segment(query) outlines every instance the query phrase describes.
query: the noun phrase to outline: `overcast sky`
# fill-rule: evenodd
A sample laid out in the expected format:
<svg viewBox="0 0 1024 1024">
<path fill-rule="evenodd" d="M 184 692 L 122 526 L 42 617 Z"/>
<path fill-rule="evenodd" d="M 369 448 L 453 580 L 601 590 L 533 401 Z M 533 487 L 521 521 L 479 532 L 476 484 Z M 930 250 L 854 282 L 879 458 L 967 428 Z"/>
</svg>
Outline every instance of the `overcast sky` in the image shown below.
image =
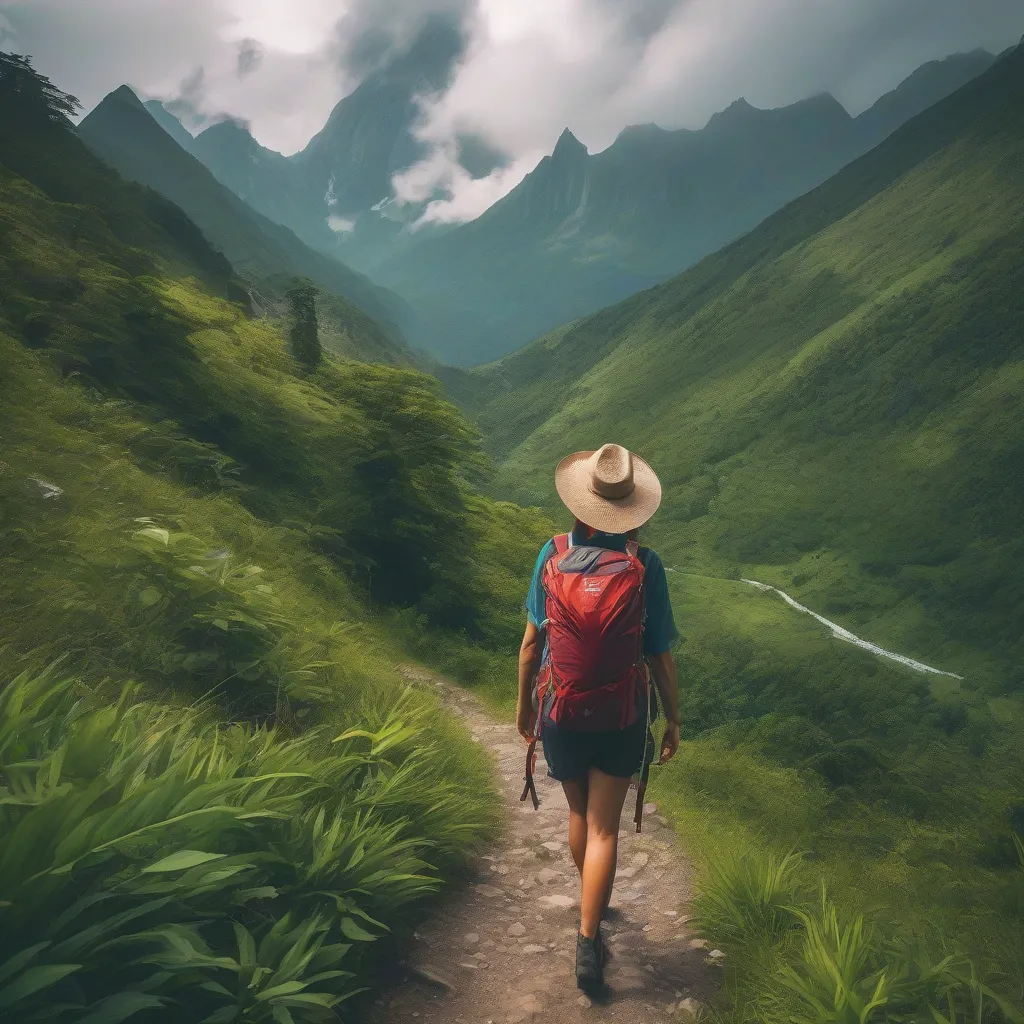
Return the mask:
<svg viewBox="0 0 1024 1024">
<path fill-rule="evenodd" d="M 434 146 L 432 156 L 396 183 L 400 195 L 414 200 L 440 184 L 452 189 L 453 198 L 432 211 L 439 220 L 473 217 L 507 190 L 549 150 L 566 125 L 594 152 L 609 145 L 624 125 L 653 121 L 665 127 L 697 127 L 739 95 L 761 108 L 780 105 L 829 90 L 855 115 L 925 61 L 980 46 L 996 52 L 1018 41 L 1024 31 L 1023 0 L 0 0 L 0 48 L 33 55 L 37 68 L 90 106 L 124 82 L 148 96 L 186 97 L 203 117 L 216 119 L 228 114 L 246 120 L 260 143 L 288 154 L 297 151 L 323 126 L 333 106 L 390 52 L 410 42 L 430 13 L 445 12 L 464 21 L 469 44 L 444 94 L 424 99 L 423 137 Z M 476 183 L 456 165 L 454 140 L 460 132 L 477 133 L 509 156 L 509 166 Z"/>
</svg>

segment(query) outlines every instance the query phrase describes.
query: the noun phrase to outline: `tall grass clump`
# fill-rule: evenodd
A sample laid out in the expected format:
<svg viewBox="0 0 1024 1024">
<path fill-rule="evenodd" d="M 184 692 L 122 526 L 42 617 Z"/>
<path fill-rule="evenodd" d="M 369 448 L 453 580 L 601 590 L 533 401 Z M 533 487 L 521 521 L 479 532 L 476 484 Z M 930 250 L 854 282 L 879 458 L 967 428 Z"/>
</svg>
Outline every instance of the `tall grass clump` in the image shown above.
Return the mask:
<svg viewBox="0 0 1024 1024">
<path fill-rule="evenodd" d="M 425 733 L 427 705 L 410 693 L 383 717 L 367 712 L 365 726 L 333 736 L 323 727 L 291 739 L 274 729 L 221 723 L 142 699 L 128 686 L 101 696 L 55 667 L 24 672 L 0 688 L 0 1015 L 5 1019 L 110 1022 L 147 1010 L 197 1022 L 330 1020 L 366 983 L 370 949 L 440 885 L 441 873 L 488 825 L 439 766 L 435 744 Z"/>
<path fill-rule="evenodd" d="M 792 854 L 776 860 L 761 852 L 724 858 L 707 867 L 696 898 L 694 922 L 702 936 L 727 951 L 725 984 L 718 1019 L 731 1022 L 756 1020 L 765 1024 L 913 1024 L 953 1024 L 970 1021 L 993 1024 L 1024 1021 L 1024 1015 L 987 982 L 969 957 L 940 937 L 928 942 L 858 913 L 850 913 L 837 906 L 823 884 L 817 902 L 809 898 L 811 887 L 803 876 L 801 858 Z"/>
<path fill-rule="evenodd" d="M 774 945 L 799 926 L 804 895 L 803 884 L 798 874 L 799 856 L 792 853 L 779 860 L 762 851 L 751 851 L 740 854 L 729 854 L 710 863 L 703 876 L 700 891 L 694 902 L 695 909 L 694 924 L 706 938 L 718 945 L 736 948 L 764 942 Z"/>
</svg>

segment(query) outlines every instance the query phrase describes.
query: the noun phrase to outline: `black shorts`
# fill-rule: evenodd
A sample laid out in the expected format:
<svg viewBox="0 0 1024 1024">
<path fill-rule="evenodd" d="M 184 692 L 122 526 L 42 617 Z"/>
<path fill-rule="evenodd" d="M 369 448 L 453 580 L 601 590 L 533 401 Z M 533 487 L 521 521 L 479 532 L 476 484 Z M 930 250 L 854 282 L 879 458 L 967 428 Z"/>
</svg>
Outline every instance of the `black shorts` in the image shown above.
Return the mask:
<svg viewBox="0 0 1024 1024">
<path fill-rule="evenodd" d="M 642 760 L 644 764 L 643 780 L 646 780 L 655 747 L 654 739 L 644 716 L 638 719 L 633 725 L 623 730 L 596 732 L 574 731 L 559 727 L 545 717 L 542 725 L 541 738 L 549 776 L 560 782 L 586 778 L 591 767 L 617 778 L 630 778 L 640 772 Z"/>
</svg>

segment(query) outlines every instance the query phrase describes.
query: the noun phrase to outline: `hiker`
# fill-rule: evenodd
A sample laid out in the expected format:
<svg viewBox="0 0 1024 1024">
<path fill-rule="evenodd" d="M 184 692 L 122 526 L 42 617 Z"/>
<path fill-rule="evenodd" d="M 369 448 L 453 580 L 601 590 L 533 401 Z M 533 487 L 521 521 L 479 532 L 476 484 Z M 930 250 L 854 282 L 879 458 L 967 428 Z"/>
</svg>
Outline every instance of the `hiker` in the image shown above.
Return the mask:
<svg viewBox="0 0 1024 1024">
<path fill-rule="evenodd" d="M 576 521 L 571 532 L 547 542 L 538 557 L 526 604 L 528 620 L 520 651 L 517 729 L 528 744 L 525 798 L 529 793 L 538 807 L 532 772 L 539 738 L 551 777 L 561 783 L 569 806 L 569 846 L 582 881 L 581 918 L 577 937 L 576 984 L 588 994 L 601 988 L 608 951 L 600 932 L 601 919 L 606 916 L 615 876 L 620 815 L 631 783 L 637 785 L 636 830 L 640 831 L 645 784 L 656 747 L 650 725 L 658 710 L 652 680 L 667 719 L 657 763 L 664 764 L 678 749 L 680 728 L 675 665 L 669 647 L 678 636 L 671 609 L 664 566 L 655 551 L 637 545 L 638 529 L 650 519 L 661 502 L 661 485 L 651 466 L 622 446 L 610 444 L 595 452 L 577 452 L 559 462 L 555 474 L 557 493 Z"/>
</svg>

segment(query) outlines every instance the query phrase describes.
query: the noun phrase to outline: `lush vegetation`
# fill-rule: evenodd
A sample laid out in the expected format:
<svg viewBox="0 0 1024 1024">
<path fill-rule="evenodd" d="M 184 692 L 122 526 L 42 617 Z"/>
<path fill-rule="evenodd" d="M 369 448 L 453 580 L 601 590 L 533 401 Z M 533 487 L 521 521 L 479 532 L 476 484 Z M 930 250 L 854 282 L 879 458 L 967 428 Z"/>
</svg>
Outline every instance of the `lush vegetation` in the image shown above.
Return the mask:
<svg viewBox="0 0 1024 1024">
<path fill-rule="evenodd" d="M 944 1022 L 1024 1019 L 1006 1000 L 980 978 L 976 965 L 956 947 L 910 939 L 880 921 L 838 908 L 824 887 L 814 894 L 801 873 L 800 857 L 790 854 L 778 860 L 758 853 L 733 854 L 716 862 L 704 873 L 701 890 L 695 902 L 697 927 L 712 943 L 730 949 L 725 970 L 726 987 L 735 1004 L 735 1019 L 794 1024 L 863 1024 L 867 1021 L 908 1022 Z M 1024 851 L 1021 847 L 1021 867 L 1024 872 Z"/>
<path fill-rule="evenodd" d="M 1024 297 L 1024 190 L 1019 168 L 1024 160 L 1024 53 L 1017 51 L 819 188 L 679 278 L 565 328 L 492 367 L 448 376 L 450 391 L 475 419 L 501 465 L 493 489 L 504 498 L 555 509 L 551 469 L 560 455 L 615 439 L 650 458 L 665 483 L 665 501 L 647 537 L 664 555 L 684 641 L 677 650 L 683 684 L 684 752 L 655 785 L 708 866 L 732 850 L 782 859 L 791 849 L 809 852 L 798 870 L 812 889 L 823 878 L 841 915 L 870 917 L 892 941 L 924 943 L 941 962 L 943 943 L 957 943 L 1002 995 L 1021 1000 L 1022 889 L 1015 839 L 1024 833 L 1024 708 L 1022 698 L 1021 482 Z M 965 678 L 919 675 L 834 640 L 822 626 L 739 582 L 742 577 L 772 583 L 860 635 Z"/>
<path fill-rule="evenodd" d="M 115 1022 L 144 1013 L 155 1019 L 288 1022 L 334 1019 L 372 979 L 380 944 L 406 935 L 422 906 L 496 824 L 488 765 L 429 694 L 408 688 L 398 670 L 415 635 L 422 656 L 444 658 L 477 642 L 495 651 L 512 647 L 519 593 L 511 566 L 528 559 L 537 518 L 480 497 L 472 487 L 486 470 L 473 433 L 431 379 L 413 371 L 325 357 L 315 369 L 295 362 L 285 333 L 268 318 L 254 318 L 233 269 L 184 215 L 152 192 L 121 181 L 91 157 L 65 120 L 70 102 L 19 59 L 5 58 L 0 73 L 0 621 L 0 1017 Z"/>
</svg>

